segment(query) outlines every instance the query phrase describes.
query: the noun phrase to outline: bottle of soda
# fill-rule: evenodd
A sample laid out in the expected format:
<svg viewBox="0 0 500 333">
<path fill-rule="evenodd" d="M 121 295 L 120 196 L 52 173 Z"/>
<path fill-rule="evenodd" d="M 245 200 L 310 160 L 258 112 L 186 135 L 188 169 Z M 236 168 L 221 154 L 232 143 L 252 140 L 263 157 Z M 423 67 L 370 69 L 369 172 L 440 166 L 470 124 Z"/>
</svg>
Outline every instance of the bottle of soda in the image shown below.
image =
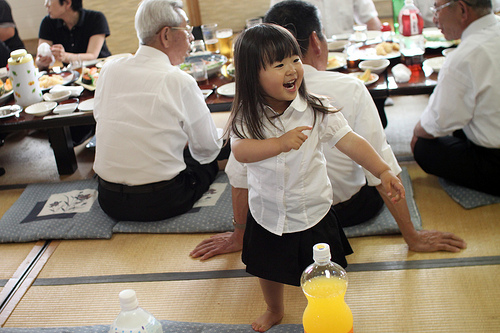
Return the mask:
<svg viewBox="0 0 500 333">
<path fill-rule="evenodd" d="M 119 295 L 121 311 L 110 327 L 109 333 L 119 333 L 123 332 L 132 333 L 163 333 L 163 331 L 161 323 L 157 321 L 153 315 L 145 310 L 138 306 L 138 302 L 135 291 L 131 289 L 121 291 Z"/>
<path fill-rule="evenodd" d="M 353 333 L 353 317 L 350 309 L 343 299 L 346 292 L 348 283 L 346 271 L 339 265 L 331 261 L 331 256 L 329 244 L 324 243 L 318 243 L 313 248 L 313 255 L 314 263 L 307 267 L 304 271 L 301 277 L 301 286 L 304 293 L 308 300 L 308 304 L 303 315 L 303 325 L 305 333 Z"/>
<path fill-rule="evenodd" d="M 400 36 L 400 49 L 404 64 L 408 66 L 412 71 L 416 70 L 420 70 L 424 58 L 425 48 L 425 39 L 422 34 L 424 22 L 419 10 L 414 4 L 414 0 L 405 0 L 405 6 L 400 10 L 398 19 Z"/>
</svg>

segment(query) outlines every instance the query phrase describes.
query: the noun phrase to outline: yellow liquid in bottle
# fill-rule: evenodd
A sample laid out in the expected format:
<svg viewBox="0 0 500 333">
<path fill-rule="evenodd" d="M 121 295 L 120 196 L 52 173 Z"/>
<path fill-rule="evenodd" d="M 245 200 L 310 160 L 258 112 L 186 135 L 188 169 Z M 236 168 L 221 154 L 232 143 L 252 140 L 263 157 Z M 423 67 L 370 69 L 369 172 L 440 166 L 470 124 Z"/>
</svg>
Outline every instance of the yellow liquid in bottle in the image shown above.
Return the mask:
<svg viewBox="0 0 500 333">
<path fill-rule="evenodd" d="M 328 278 L 321 276 L 306 282 L 303 286 L 303 290 L 308 300 L 308 304 L 303 315 L 303 324 L 305 333 L 353 333 L 353 318 L 351 310 L 343 299 L 347 289 L 347 282 L 341 278 L 335 277 Z"/>
</svg>

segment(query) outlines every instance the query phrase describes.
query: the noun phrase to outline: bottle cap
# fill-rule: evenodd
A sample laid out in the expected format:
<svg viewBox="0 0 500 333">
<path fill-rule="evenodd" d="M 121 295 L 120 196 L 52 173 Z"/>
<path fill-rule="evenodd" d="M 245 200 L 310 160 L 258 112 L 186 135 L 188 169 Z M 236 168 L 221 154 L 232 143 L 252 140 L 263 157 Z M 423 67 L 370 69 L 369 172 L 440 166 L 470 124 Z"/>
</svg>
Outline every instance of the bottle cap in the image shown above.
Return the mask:
<svg viewBox="0 0 500 333">
<path fill-rule="evenodd" d="M 129 311 L 137 308 L 138 306 L 138 302 L 135 291 L 131 289 L 126 289 L 128 290 L 124 290 L 119 293 L 120 307 L 121 305 L 122 310 L 127 311 Z"/>
<path fill-rule="evenodd" d="M 313 246 L 313 258 L 315 262 L 324 263 L 324 262 L 328 262 L 331 258 L 330 248 L 328 244 L 326 243 L 319 243 Z"/>
<path fill-rule="evenodd" d="M 387 31 L 391 31 L 392 30 L 390 24 L 388 22 L 384 22 L 381 27 L 381 31 L 383 32 Z"/>
</svg>

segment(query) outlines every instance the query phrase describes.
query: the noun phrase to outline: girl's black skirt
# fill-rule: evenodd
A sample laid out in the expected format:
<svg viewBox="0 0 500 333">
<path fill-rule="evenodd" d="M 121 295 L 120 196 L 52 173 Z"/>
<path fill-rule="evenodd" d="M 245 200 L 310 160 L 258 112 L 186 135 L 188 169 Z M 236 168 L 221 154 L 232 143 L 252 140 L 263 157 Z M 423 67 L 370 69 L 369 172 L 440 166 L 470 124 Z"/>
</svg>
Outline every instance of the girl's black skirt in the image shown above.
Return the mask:
<svg viewBox="0 0 500 333">
<path fill-rule="evenodd" d="M 255 221 L 250 212 L 248 214 L 243 244 L 242 259 L 246 266 L 246 271 L 251 274 L 260 278 L 291 285 L 300 286 L 300 277 L 305 268 L 313 263 L 313 246 L 318 243 L 328 243 L 331 251 L 332 260 L 343 267 L 347 267 L 346 255 L 354 253 L 342 229 L 339 225 L 334 210 L 330 209 L 326 216 L 314 226 L 301 232 L 289 233 L 278 236 L 266 230 Z"/>
</svg>

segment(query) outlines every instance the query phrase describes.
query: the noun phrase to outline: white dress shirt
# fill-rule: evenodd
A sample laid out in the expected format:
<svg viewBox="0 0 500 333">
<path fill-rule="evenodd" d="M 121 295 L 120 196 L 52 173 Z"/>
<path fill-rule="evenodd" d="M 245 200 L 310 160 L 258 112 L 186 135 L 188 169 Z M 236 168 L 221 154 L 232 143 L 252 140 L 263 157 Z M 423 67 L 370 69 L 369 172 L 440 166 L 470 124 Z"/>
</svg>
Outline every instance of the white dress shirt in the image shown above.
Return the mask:
<svg viewBox="0 0 500 333">
<path fill-rule="evenodd" d="M 317 7 L 321 16 L 321 21 L 325 30 L 327 38 L 331 38 L 332 35 L 341 34 L 352 33 L 354 23 L 365 24 L 374 17 L 378 17 L 378 13 L 372 0 L 307 0 Z M 283 0 L 270 0 L 270 6 L 271 6 Z"/>
<path fill-rule="evenodd" d="M 319 71 L 309 65 L 304 64 L 304 77 L 308 90 L 314 93 L 328 97 L 331 104 L 340 109 L 352 130 L 365 138 L 390 167 L 395 174 L 399 174 L 401 169 L 393 152 L 386 140 L 386 136 L 380 120 L 378 112 L 371 96 L 361 80 L 337 72 Z M 336 148 L 330 149 L 326 146 L 323 151 L 327 162 L 327 170 L 329 179 L 332 185 L 333 193 L 333 204 L 346 201 L 356 194 L 365 185 L 367 179 L 370 186 L 378 186 L 381 181 Z M 244 166 L 236 161 L 231 154 L 226 169 L 231 185 L 238 188 L 247 188 L 247 181 Z"/>
<path fill-rule="evenodd" d="M 98 175 L 106 181 L 129 185 L 139 185 L 172 179 L 186 168 L 183 157 L 184 146 L 189 142 L 189 148 L 193 157 L 202 164 L 210 163 L 217 157 L 222 143 L 201 91 L 192 77 L 171 64 L 167 55 L 154 48 L 141 45 L 136 54 L 132 57 L 118 59 L 108 63 L 103 67 L 96 88 L 94 114 L 97 123 L 96 132 L 96 153 L 94 169 Z"/>
<path fill-rule="evenodd" d="M 340 110 L 353 130 L 368 141 L 396 175 L 400 173 L 401 169 L 393 152 L 386 140 L 386 136 L 377 109 L 369 92 L 362 81 L 342 73 L 327 71 L 319 71 L 309 65 L 304 65 L 304 77 L 308 90 L 316 94 L 324 95 L 330 99 L 330 103 Z M 367 179 L 370 186 L 375 186 L 382 184 L 380 180 L 336 148 L 330 149 L 324 148 L 325 156 L 327 161 L 328 175 L 333 187 L 333 200 L 334 204 L 348 200 L 359 191 L 361 187 L 365 185 Z"/>
<path fill-rule="evenodd" d="M 421 116 L 422 127 L 430 134 L 436 137 L 446 136 L 459 129 L 463 129 L 468 139 L 480 146 L 491 148 L 500 148 L 500 63 L 499 59 L 500 51 L 500 24 L 492 13 L 472 22 L 462 33 L 461 42 L 455 51 L 448 54 L 438 76 L 438 82 L 426 108 Z"/>
<path fill-rule="evenodd" d="M 247 164 L 249 208 L 255 220 L 267 230 L 278 235 L 306 230 L 319 222 L 328 212 L 332 203 L 332 188 L 327 176 L 326 163 L 322 150 L 322 142 L 332 147 L 346 134 L 351 131 L 345 119 L 339 111 L 324 117 L 320 116 L 316 119 L 316 123 L 312 130 L 303 132 L 309 137 L 298 150 L 294 150 L 257 162 Z M 264 128 L 264 134 L 266 138 L 278 137 L 299 126 L 313 126 L 314 122 L 314 115 L 312 109 L 302 97 L 298 96 L 282 115 L 273 119 L 274 126 L 270 124 Z M 232 137 L 232 142 L 240 139 Z"/>
</svg>

